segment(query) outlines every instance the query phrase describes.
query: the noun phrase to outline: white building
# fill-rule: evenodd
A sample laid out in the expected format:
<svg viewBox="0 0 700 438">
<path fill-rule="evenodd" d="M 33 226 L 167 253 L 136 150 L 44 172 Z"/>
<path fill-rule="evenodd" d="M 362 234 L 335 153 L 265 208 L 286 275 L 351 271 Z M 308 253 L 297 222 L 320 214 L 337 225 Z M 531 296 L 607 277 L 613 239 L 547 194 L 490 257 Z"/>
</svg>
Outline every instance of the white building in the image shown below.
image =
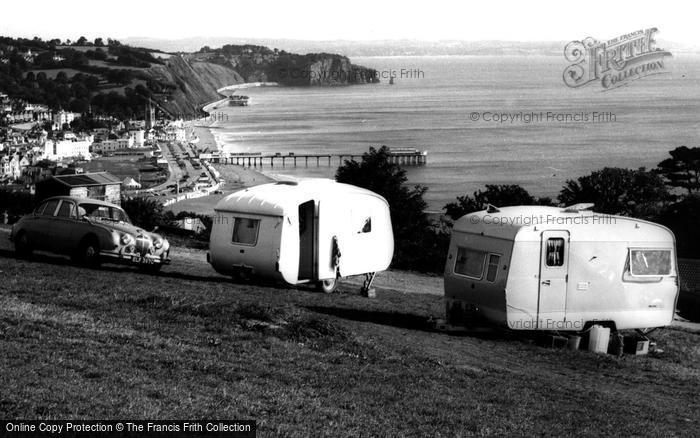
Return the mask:
<svg viewBox="0 0 700 438">
<path fill-rule="evenodd" d="M 71 138 L 72 139 L 56 140 L 47 140 L 44 145 L 44 157 L 51 160 L 57 160 L 74 157 L 89 160 L 91 159 L 91 155 L 89 149 L 93 139 L 87 138 L 83 139 Z"/>
<path fill-rule="evenodd" d="M 143 147 L 145 139 L 145 134 L 144 130 L 140 129 L 136 129 L 138 130 L 130 130 L 129 132 L 129 136 L 134 139 L 133 140 L 133 146 L 138 148 Z"/>
<path fill-rule="evenodd" d="M 22 159 L 17 155 L 12 155 L 10 156 L 3 156 L 1 161 L 2 171 L 2 176 L 9 179 L 14 180 L 19 179 L 22 173 L 22 168 L 21 163 Z"/>
<path fill-rule="evenodd" d="M 69 124 L 81 115 L 78 114 L 61 110 L 53 115 L 53 129 L 58 131 L 63 129 L 63 124 Z"/>
<path fill-rule="evenodd" d="M 126 177 L 128 178 L 125 178 L 122 185 L 125 189 L 132 190 L 137 190 L 139 189 L 143 186 L 135 180 L 135 179 L 131 177 Z"/>
<path fill-rule="evenodd" d="M 102 142 L 94 143 L 92 144 L 93 150 L 100 153 L 111 152 L 133 148 L 135 145 L 134 137 L 130 136 L 122 137 L 123 138 L 104 140 Z"/>
<path fill-rule="evenodd" d="M 165 141 L 186 141 L 186 130 L 179 124 L 173 121 L 173 123 L 165 127 L 164 132 L 165 130 Z"/>
<path fill-rule="evenodd" d="M 120 149 L 129 149 L 134 147 L 134 137 L 130 136 L 126 136 L 128 137 L 124 137 L 117 139 L 118 144 Z"/>
<path fill-rule="evenodd" d="M 7 156 L 4 156 L 0 157 L 0 173 L 1 171 L 0 177 L 5 178 L 10 177 L 11 175 L 11 171 L 10 162 L 11 158 Z"/>
</svg>

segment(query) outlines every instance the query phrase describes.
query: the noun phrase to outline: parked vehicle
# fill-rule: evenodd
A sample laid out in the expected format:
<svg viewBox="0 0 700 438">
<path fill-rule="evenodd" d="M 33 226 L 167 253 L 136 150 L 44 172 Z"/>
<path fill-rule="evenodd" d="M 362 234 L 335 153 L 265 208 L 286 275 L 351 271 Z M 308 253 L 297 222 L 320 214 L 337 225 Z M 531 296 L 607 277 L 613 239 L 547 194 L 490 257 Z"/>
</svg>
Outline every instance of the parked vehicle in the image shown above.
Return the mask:
<svg viewBox="0 0 700 438">
<path fill-rule="evenodd" d="M 74 260 L 90 266 L 97 266 L 103 261 L 135 264 L 150 270 L 158 270 L 165 264 L 169 264 L 169 242 L 158 234 L 148 232 L 132 224 L 127 215 L 119 206 L 94 199 L 61 196 L 46 199 L 29 215 L 23 217 L 13 226 L 10 236 L 15 245 L 16 253 L 23 257 L 30 256 L 34 250 L 46 251 L 71 256 Z"/>
<path fill-rule="evenodd" d="M 209 251 L 207 258 L 215 270 L 223 274 L 237 276 L 257 276 L 285 281 L 290 284 L 315 283 L 324 292 L 335 290 L 337 277 L 365 274 L 364 290 L 368 291 L 375 273 L 388 267 L 392 259 L 394 243 L 389 208 L 385 199 L 371 191 L 325 179 L 308 179 L 297 182 L 282 182 L 260 185 L 228 195 L 216 205 Z"/>
<path fill-rule="evenodd" d="M 677 305 L 677 310 L 680 316 L 694 322 L 700 322 L 700 260 L 696 259 L 679 259 L 678 262 L 680 281 L 680 290 Z"/>
<path fill-rule="evenodd" d="M 627 217 L 605 215 L 590 211 L 591 203 L 564 208 L 527 206 L 497 208 L 492 206 L 487 210 L 466 215 L 455 222 L 444 272 L 444 283 L 447 320 L 451 325 L 464 325 L 475 319 L 482 318 L 515 330 L 544 330 L 581 331 L 596 323 L 615 330 L 652 328 L 669 325 L 673 318 L 679 287 L 674 234 L 664 226 Z"/>
</svg>

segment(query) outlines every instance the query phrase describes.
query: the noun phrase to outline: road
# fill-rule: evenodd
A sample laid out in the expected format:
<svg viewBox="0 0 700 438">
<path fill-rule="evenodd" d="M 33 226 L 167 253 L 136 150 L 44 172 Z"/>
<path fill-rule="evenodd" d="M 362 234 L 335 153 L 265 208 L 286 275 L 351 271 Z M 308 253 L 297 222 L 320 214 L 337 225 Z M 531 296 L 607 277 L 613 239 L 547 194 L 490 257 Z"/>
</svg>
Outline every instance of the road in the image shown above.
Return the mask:
<svg viewBox="0 0 700 438">
<path fill-rule="evenodd" d="M 167 194 L 162 200 L 170 199 L 176 195 L 172 193 L 172 186 L 181 181 L 183 177 L 189 176 L 185 183 L 180 183 L 181 190 L 187 184 L 195 182 L 203 172 L 213 179 L 213 175 L 203 165 L 201 169 L 195 169 L 186 153 L 182 152 L 183 149 L 188 152 L 193 150 L 186 142 L 158 142 L 159 146 L 163 154 L 163 156 L 168 162 L 168 177 L 165 182 L 150 189 L 154 192 Z M 171 153 L 169 145 L 171 146 L 176 155 L 180 155 L 184 164 L 184 168 L 180 167 L 177 162 L 177 158 Z"/>
</svg>

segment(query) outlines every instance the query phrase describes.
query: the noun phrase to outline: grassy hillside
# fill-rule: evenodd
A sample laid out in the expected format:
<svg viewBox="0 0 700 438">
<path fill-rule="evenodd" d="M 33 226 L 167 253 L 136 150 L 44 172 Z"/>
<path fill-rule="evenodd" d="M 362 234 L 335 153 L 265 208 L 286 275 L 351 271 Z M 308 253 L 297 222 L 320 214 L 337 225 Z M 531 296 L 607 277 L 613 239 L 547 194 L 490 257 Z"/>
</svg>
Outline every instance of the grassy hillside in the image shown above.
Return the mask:
<svg viewBox="0 0 700 438">
<path fill-rule="evenodd" d="M 0 232 L 0 387 L 0 415 L 4 418 L 141 418 L 146 419 L 205 418 L 256 419 L 261 435 L 393 436 L 550 435 L 687 435 L 699 429 L 700 335 L 672 328 L 655 332 L 653 337 L 666 352 L 657 356 L 619 358 L 543 348 L 527 338 L 498 332 L 452 336 L 428 330 L 427 318 L 441 315 L 442 297 L 382 289 L 373 300 L 359 297 L 355 286 L 342 285 L 339 293 L 328 295 L 276 285 L 242 285 L 214 273 L 203 260 L 203 251 L 175 248 L 174 263 L 158 275 L 146 275 L 130 267 L 106 266 L 99 270 L 79 269 L 64 258 L 39 255 L 29 262 L 15 259 L 6 239 L 6 232 Z"/>
<path fill-rule="evenodd" d="M 347 57 L 324 53 L 300 55 L 254 45 L 226 45 L 219 49 L 204 48 L 196 53 L 168 54 L 152 50 L 124 45 L 115 40 L 89 42 L 82 38 L 69 46 L 58 40 L 25 39 L 0 36 L 0 90 L 14 98 L 47 105 L 54 110 L 61 108 L 81 113 L 89 112 L 107 114 L 123 119 L 144 116 L 146 100 L 151 99 L 165 117 L 179 117 L 200 114 L 202 105 L 222 97 L 215 92 L 218 88 L 243 82 L 275 81 L 285 85 L 333 85 L 373 82 L 378 80 L 374 70 L 352 65 Z"/>
</svg>

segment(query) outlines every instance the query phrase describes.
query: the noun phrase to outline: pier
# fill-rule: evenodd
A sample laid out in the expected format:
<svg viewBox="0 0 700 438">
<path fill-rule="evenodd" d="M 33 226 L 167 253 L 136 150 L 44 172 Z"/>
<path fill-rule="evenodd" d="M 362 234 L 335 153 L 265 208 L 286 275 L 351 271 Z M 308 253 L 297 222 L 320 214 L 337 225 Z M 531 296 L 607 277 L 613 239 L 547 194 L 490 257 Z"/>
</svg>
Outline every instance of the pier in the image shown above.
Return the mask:
<svg viewBox="0 0 700 438">
<path fill-rule="evenodd" d="M 236 165 L 248 167 L 262 167 L 266 165 L 272 167 L 276 165 L 284 167 L 288 165 L 296 167 L 302 165 L 308 167 L 310 162 L 315 167 L 336 165 L 341 166 L 345 160 L 354 161 L 360 161 L 363 154 L 353 154 L 349 153 L 339 154 L 298 154 L 291 152 L 285 155 L 280 153 L 264 155 L 260 153 L 236 153 L 226 154 L 220 153 L 200 154 L 199 159 L 208 161 L 212 163 Z M 389 161 L 402 166 L 421 166 L 427 164 L 427 151 L 421 151 L 410 148 L 396 148 L 390 150 Z"/>
</svg>

